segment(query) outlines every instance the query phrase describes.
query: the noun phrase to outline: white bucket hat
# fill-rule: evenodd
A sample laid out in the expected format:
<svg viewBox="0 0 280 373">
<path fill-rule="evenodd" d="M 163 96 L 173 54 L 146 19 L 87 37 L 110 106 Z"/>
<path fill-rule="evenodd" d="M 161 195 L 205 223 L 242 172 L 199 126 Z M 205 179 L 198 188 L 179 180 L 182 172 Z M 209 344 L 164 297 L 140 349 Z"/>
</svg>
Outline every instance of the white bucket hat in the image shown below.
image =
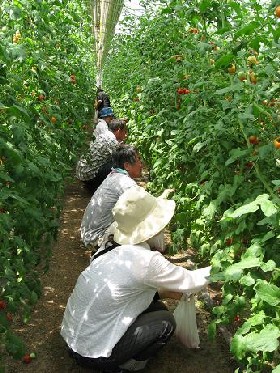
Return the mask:
<svg viewBox="0 0 280 373">
<path fill-rule="evenodd" d="M 156 198 L 144 190 L 142 187 L 137 186 L 128 189 L 120 197 L 112 211 L 116 225 L 114 236 L 115 243 L 124 244 L 136 244 L 147 240 L 160 232 L 169 222 L 174 214 L 175 206 L 175 202 L 172 200 L 168 200 L 160 197 Z"/>
</svg>

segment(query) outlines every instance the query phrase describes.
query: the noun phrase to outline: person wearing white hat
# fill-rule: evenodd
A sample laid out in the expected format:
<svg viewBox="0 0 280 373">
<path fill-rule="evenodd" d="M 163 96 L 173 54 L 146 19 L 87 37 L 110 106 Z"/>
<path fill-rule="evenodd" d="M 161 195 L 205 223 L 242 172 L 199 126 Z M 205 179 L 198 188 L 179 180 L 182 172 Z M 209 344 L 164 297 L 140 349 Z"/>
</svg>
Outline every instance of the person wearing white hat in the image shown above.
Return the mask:
<svg viewBox="0 0 280 373">
<path fill-rule="evenodd" d="M 147 361 L 166 344 L 173 334 L 176 327 L 173 315 L 159 299 L 165 297 L 180 299 L 182 293 L 190 294 L 204 288 L 208 283 L 208 277 L 210 273 L 210 267 L 190 271 L 182 267 L 172 264 L 159 251 L 152 251 L 153 238 L 164 229 L 174 214 L 175 202 L 160 197 L 156 198 L 140 187 L 136 186 L 129 189 L 122 194 L 113 209 L 114 223 L 114 243 L 95 255 L 90 265 L 81 274 L 71 295 L 68 300 L 61 327 L 61 334 L 68 346 L 71 356 L 81 365 L 108 372 L 137 371 L 145 368 Z"/>
</svg>

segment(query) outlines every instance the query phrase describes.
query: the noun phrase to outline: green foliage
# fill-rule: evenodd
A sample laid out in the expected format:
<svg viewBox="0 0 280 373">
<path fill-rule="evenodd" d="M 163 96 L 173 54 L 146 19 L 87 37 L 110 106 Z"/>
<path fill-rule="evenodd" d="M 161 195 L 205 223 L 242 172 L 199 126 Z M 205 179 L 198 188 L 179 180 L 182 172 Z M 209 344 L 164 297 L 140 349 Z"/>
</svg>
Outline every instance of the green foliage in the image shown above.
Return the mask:
<svg viewBox="0 0 280 373">
<path fill-rule="evenodd" d="M 3 0 L 0 5 L 0 89 L 1 93 L 0 114 L 0 265 L 0 300 L 5 302 L 7 306 L 4 310 L 0 310 L 0 335 L 7 352 L 17 358 L 21 358 L 24 353 L 24 346 L 17 337 L 9 331 L 13 316 L 19 315 L 23 322 L 28 322 L 33 306 L 41 295 L 39 273 L 47 267 L 50 254 L 50 245 L 57 233 L 61 204 L 65 183 L 71 177 L 73 165 L 76 160 L 76 155 L 84 140 L 86 123 L 92 115 L 93 96 L 95 92 L 94 83 L 93 56 L 89 54 L 88 42 L 93 43 L 91 29 L 91 19 L 87 6 L 83 3 L 75 1 L 29 1 L 23 0 L 13 1 Z"/>
<path fill-rule="evenodd" d="M 216 329 L 215 324 L 232 324 L 236 333 L 233 339 L 231 350 L 246 372 L 260 372 L 266 369 L 269 373 L 279 362 L 278 346 L 279 314 L 279 241 L 280 233 L 279 164 L 280 150 L 273 145 L 273 140 L 279 136 L 280 113 L 279 58 L 279 23 L 274 14 L 276 3 L 251 1 L 229 1 L 195 0 L 186 2 L 181 0 L 164 0 L 156 13 L 149 11 L 149 2 L 144 2 L 147 11 L 136 23 L 130 18 L 124 21 L 127 32 L 117 36 L 105 67 L 104 78 L 107 89 L 116 100 L 112 103 L 120 115 L 129 117 L 130 140 L 137 145 L 150 171 L 151 181 L 148 186 L 151 191 L 158 194 L 167 188 L 175 188 L 176 214 L 170 225 L 173 241 L 173 251 L 190 244 L 197 252 L 202 263 L 212 261 L 212 279 L 221 283 L 223 299 L 213 310 L 213 320 L 208 333 L 213 337 Z M 261 315 L 263 322 L 257 323 L 255 318 Z M 250 136 L 255 136 L 255 143 L 250 141 Z M 258 343 L 258 337 L 263 344 Z"/>
</svg>

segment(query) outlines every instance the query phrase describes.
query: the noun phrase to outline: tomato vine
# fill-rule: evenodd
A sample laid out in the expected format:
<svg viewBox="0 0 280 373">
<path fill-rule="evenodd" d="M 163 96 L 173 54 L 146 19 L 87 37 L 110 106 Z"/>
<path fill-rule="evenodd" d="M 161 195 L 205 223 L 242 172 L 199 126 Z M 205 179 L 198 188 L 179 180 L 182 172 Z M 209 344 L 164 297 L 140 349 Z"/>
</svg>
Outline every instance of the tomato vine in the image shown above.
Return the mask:
<svg viewBox="0 0 280 373">
<path fill-rule="evenodd" d="M 31 310 L 41 294 L 39 275 L 42 270 L 47 269 L 50 252 L 50 245 L 57 233 L 61 203 L 65 182 L 72 175 L 72 168 L 85 137 L 84 127 L 92 116 L 92 98 L 95 92 L 94 81 L 94 60 L 88 49 L 88 42 L 92 39 L 90 14 L 86 5 L 76 1 L 29 1 L 25 0 L 9 1 L 3 0 L 0 5 L 0 87 L 1 91 L 0 108 L 0 241 L 1 248 L 0 257 L 0 351 L 1 360 L 5 351 L 20 359 L 26 354 L 25 346 L 11 330 L 14 320 L 20 319 L 26 322 L 30 319 Z"/>
<path fill-rule="evenodd" d="M 115 99 L 114 104 L 121 115 L 130 117 L 130 140 L 137 144 L 150 170 L 151 181 L 149 187 L 154 192 L 160 192 L 166 188 L 174 188 L 177 210 L 171 226 L 174 251 L 189 245 L 195 248 L 201 261 L 212 261 L 212 280 L 221 282 L 222 302 L 213 309 L 213 321 L 209 328 L 210 335 L 218 325 L 233 324 L 234 334 L 231 345 L 231 351 L 240 362 L 241 369 L 245 372 L 277 371 L 279 342 L 279 302 L 280 297 L 279 280 L 279 239 L 280 235 L 279 216 L 279 154 L 278 144 L 280 120 L 279 93 L 279 21 L 275 11 L 280 2 L 194 0 L 187 2 L 179 0 L 162 1 L 156 12 L 150 10 L 151 2 L 143 1 L 146 11 L 137 24 L 129 17 L 124 21 L 127 32 L 116 37 L 104 71 L 104 79 L 107 88 Z M 248 139 L 254 135 L 253 145 Z"/>
</svg>

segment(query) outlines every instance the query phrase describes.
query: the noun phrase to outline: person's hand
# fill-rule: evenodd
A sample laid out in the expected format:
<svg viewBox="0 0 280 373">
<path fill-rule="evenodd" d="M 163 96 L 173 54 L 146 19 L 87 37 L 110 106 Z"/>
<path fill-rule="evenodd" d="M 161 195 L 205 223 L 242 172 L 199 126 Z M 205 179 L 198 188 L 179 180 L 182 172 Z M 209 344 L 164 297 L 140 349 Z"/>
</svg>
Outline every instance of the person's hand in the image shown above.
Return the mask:
<svg viewBox="0 0 280 373">
<path fill-rule="evenodd" d="M 170 194 L 176 190 L 174 189 L 165 189 L 161 195 L 160 198 L 166 199 L 169 195 Z"/>
</svg>

